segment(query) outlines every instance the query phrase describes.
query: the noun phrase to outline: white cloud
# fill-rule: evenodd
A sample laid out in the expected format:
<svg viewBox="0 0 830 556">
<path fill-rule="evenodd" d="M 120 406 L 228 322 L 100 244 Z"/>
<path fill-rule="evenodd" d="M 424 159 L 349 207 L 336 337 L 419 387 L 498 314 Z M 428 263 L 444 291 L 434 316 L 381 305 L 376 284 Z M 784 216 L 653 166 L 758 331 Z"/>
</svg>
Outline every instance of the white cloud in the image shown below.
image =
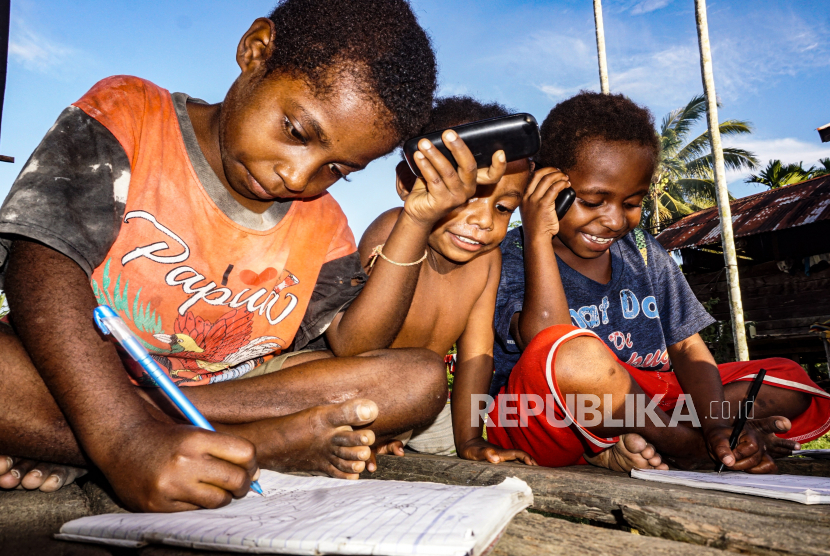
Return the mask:
<svg viewBox="0 0 830 556">
<path fill-rule="evenodd" d="M 505 48 L 498 54 L 485 59 L 484 64 L 507 69 L 513 75 L 519 75 L 522 81 L 542 92 L 552 100 L 557 101 L 573 95 L 583 89 L 596 89 L 598 85 L 598 74 L 596 52 L 593 42 L 589 43 L 579 38 L 562 33 L 557 34 L 547 31 L 542 31 L 531 34 L 522 40 Z"/>
<path fill-rule="evenodd" d="M 673 0 L 644 0 L 634 5 L 630 12 L 634 15 L 643 14 L 658 10 L 670 4 Z"/>
<path fill-rule="evenodd" d="M 651 105 L 664 106 L 679 106 L 684 104 L 701 88 L 697 47 L 689 45 L 677 45 L 655 52 L 631 56 L 621 60 L 620 71 L 611 71 L 610 79 L 612 90 L 621 92 L 631 97 Z"/>
<path fill-rule="evenodd" d="M 559 101 L 570 97 L 576 94 L 581 90 L 593 90 L 597 88 L 595 83 L 585 83 L 581 85 L 569 87 L 563 87 L 556 85 L 549 85 L 545 84 L 535 85 L 537 89 L 543 92 L 549 98 L 553 101 Z"/>
<path fill-rule="evenodd" d="M 830 157 L 830 144 L 819 143 L 818 133 L 816 136 L 816 143 L 802 141 L 794 138 L 766 139 L 736 138 L 729 138 L 727 146 L 745 149 L 754 153 L 757 157 L 761 166 L 765 167 L 770 160 L 778 159 L 785 163 L 794 163 L 803 162 L 805 167 L 813 165 L 821 158 Z M 750 172 L 741 172 L 727 171 L 727 182 L 732 182 L 743 179 L 749 176 Z"/>
<path fill-rule="evenodd" d="M 74 55 L 76 51 L 44 36 L 29 27 L 26 22 L 19 18 L 13 18 L 9 40 L 9 53 L 12 60 L 17 62 L 27 69 L 34 71 L 45 73 L 56 67 L 60 67 Z"/>
<path fill-rule="evenodd" d="M 830 30 L 818 20 L 807 21 L 785 7 L 778 10 L 742 13 L 744 19 L 737 29 L 732 26 L 733 20 L 723 21 L 720 29 L 709 20 L 712 33 L 713 59 L 716 75 L 716 84 L 722 97 L 733 99 L 768 88 L 772 84 L 782 80 L 796 79 L 799 74 L 830 66 Z"/>
</svg>

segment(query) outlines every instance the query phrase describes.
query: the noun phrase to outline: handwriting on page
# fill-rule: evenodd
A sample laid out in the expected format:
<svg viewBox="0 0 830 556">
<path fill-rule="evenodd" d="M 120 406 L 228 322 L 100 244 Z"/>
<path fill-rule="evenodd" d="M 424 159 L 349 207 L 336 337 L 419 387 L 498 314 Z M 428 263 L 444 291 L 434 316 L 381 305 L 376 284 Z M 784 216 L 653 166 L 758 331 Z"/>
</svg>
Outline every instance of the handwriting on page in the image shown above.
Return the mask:
<svg viewBox="0 0 830 556">
<path fill-rule="evenodd" d="M 400 554 L 469 554 L 484 534 L 509 513 L 508 519 L 532 500 L 517 504 L 517 497 L 532 496 L 527 485 L 517 479 L 509 479 L 499 486 L 479 488 L 391 481 L 345 481 L 321 477 L 299 477 L 263 472 L 260 481 L 266 498 L 252 493 L 224 508 L 165 515 L 144 514 L 95 516 L 74 521 L 62 528 L 61 534 L 138 541 L 156 541 L 198 547 L 245 547 L 252 552 L 265 550 L 281 553 L 336 553 L 348 546 L 347 553 Z"/>
</svg>

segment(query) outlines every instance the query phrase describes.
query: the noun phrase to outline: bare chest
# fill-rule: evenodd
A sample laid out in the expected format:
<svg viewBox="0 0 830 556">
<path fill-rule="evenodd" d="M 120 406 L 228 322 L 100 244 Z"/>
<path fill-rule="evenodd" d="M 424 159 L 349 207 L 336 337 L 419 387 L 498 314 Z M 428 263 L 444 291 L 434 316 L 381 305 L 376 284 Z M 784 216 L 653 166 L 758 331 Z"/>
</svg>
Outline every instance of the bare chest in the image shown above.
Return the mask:
<svg viewBox="0 0 830 556">
<path fill-rule="evenodd" d="M 471 268 L 462 267 L 444 276 L 428 269 L 422 272 L 409 312 L 402 328 L 392 347 L 423 347 L 442 355 L 446 353 L 462 334 L 475 304 L 483 292 L 487 279 L 487 273 L 476 272 Z"/>
</svg>

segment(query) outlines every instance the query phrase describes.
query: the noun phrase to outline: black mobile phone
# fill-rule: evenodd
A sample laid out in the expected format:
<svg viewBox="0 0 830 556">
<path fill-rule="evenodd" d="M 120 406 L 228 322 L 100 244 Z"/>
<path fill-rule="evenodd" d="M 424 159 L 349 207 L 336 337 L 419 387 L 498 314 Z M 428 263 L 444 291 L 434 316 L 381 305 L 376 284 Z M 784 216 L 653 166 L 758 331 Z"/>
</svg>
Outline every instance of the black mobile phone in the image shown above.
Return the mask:
<svg viewBox="0 0 830 556">
<path fill-rule="evenodd" d="M 559 193 L 555 201 L 555 211 L 558 219 L 561 220 L 572 205 L 576 198 L 575 192 L 573 188 L 569 187 Z"/>
<path fill-rule="evenodd" d="M 539 128 L 536 119 L 531 115 L 524 112 L 512 115 L 473 122 L 449 128 L 455 131 L 471 151 L 479 168 L 490 166 L 493 154 L 499 150 L 504 150 L 507 163 L 537 154 L 541 144 Z M 413 157 L 418 148 L 418 143 L 425 138 L 430 141 L 457 169 L 457 163 L 449 150 L 444 144 L 441 137 L 445 129 L 409 139 L 404 143 L 403 150 L 404 156 L 412 172 L 419 177 L 423 177 Z"/>
</svg>

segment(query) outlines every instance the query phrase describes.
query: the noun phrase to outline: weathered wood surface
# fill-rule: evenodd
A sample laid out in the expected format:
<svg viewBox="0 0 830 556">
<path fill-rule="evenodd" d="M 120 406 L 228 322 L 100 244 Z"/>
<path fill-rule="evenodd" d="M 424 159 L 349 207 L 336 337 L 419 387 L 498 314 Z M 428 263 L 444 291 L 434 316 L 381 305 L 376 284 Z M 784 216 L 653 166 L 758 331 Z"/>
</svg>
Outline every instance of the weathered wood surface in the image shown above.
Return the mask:
<svg viewBox="0 0 830 556">
<path fill-rule="evenodd" d="M 804 505 L 785 501 L 684 487 L 632 479 L 623 474 L 586 466 L 552 469 L 510 464 L 494 465 L 442 457 L 407 454 L 404 458 L 381 456 L 374 478 L 416 481 L 421 480 L 452 484 L 485 485 L 498 484 L 508 476 L 516 476 L 527 482 L 534 492 L 534 509 L 598 522 L 642 528 L 647 534 L 720 548 L 758 553 L 809 554 L 830 554 L 830 507 L 823 505 Z M 782 467 L 793 474 L 830 475 L 830 464 L 822 460 L 782 461 Z M 828 546 L 828 552 L 820 552 L 821 542 Z M 788 535 L 778 534 L 783 530 L 791 531 Z"/>
<path fill-rule="evenodd" d="M 779 270 L 775 262 L 768 262 L 741 269 L 741 290 L 746 320 L 758 322 L 758 333 L 780 334 L 785 333 L 797 333 L 802 327 L 805 334 L 808 326 L 820 319 L 830 318 L 830 296 L 826 295 L 830 288 L 830 272 L 826 269 L 814 272 L 807 276 L 800 271 L 790 275 Z M 713 316 L 719 320 L 729 320 L 729 308 L 725 272 L 718 271 L 713 273 L 688 275 L 687 279 L 696 297 L 703 303 L 715 297 L 720 300 L 712 309 Z M 805 319 L 810 321 L 803 325 Z"/>
<path fill-rule="evenodd" d="M 375 479 L 425 480 L 449 484 L 486 485 L 497 484 L 510 475 L 524 479 L 534 491 L 535 508 L 552 513 L 638 529 L 642 536 L 594 525 L 582 524 L 525 512 L 515 518 L 495 548 L 495 555 L 567 554 L 624 555 L 637 549 L 658 555 L 721 554 L 726 550 L 758 554 L 830 554 L 830 507 L 808 506 L 787 502 L 641 481 L 616 473 L 587 466 L 553 469 L 508 464 L 499 466 L 444 457 L 408 454 L 404 459 L 381 455 Z M 87 515 L 124 511 L 96 480 L 85 480 L 82 487 L 71 485 L 54 494 L 18 491 L 0 492 L 0 554 L 64 556 L 77 555 L 186 556 L 211 553 L 156 546 L 132 550 L 57 541 L 50 536 L 66 521 Z M 780 467 L 789 473 L 830 475 L 830 461 L 802 459 L 798 461 L 783 460 Z"/>
<path fill-rule="evenodd" d="M 577 554 L 589 554 L 593 556 L 603 556 L 639 554 L 650 556 L 699 556 L 724 556 L 723 551 L 704 548 L 684 543 L 633 534 L 628 532 L 605 529 L 589 525 L 575 523 L 531 513 L 523 512 L 515 517 L 493 550 L 492 556 L 535 556 L 543 554 L 569 556 Z"/>
<path fill-rule="evenodd" d="M 824 459 L 816 459 L 801 457 L 792 457 L 778 460 L 776 461 L 780 474 L 786 474 L 812 476 L 819 476 L 830 477 L 830 460 Z"/>
<path fill-rule="evenodd" d="M 230 556 L 227 552 L 210 552 L 157 545 L 153 545 L 138 549 L 128 549 L 99 545 L 58 541 L 52 537 L 65 521 L 88 515 L 125 511 L 111 498 L 107 489 L 92 481 L 86 481 L 83 487 L 71 485 L 52 495 L 25 491 L 0 492 L 0 553 L 4 556 L 22 555 L 31 556 L 191 556 L 199 555 Z M 576 523 L 522 511 L 511 523 L 494 548 L 494 555 L 534 556 L 541 554 L 566 555 L 588 553 L 598 556 L 623 556 L 639 550 L 653 556 L 719 555 L 721 551 L 678 542 Z"/>
<path fill-rule="evenodd" d="M 763 516 L 748 516 L 740 512 L 691 505 L 686 508 L 642 507 L 633 505 L 623 507 L 623 516 L 629 524 L 645 534 L 737 552 L 759 554 L 828 555 L 830 551 L 830 527 L 794 520 Z"/>
</svg>

